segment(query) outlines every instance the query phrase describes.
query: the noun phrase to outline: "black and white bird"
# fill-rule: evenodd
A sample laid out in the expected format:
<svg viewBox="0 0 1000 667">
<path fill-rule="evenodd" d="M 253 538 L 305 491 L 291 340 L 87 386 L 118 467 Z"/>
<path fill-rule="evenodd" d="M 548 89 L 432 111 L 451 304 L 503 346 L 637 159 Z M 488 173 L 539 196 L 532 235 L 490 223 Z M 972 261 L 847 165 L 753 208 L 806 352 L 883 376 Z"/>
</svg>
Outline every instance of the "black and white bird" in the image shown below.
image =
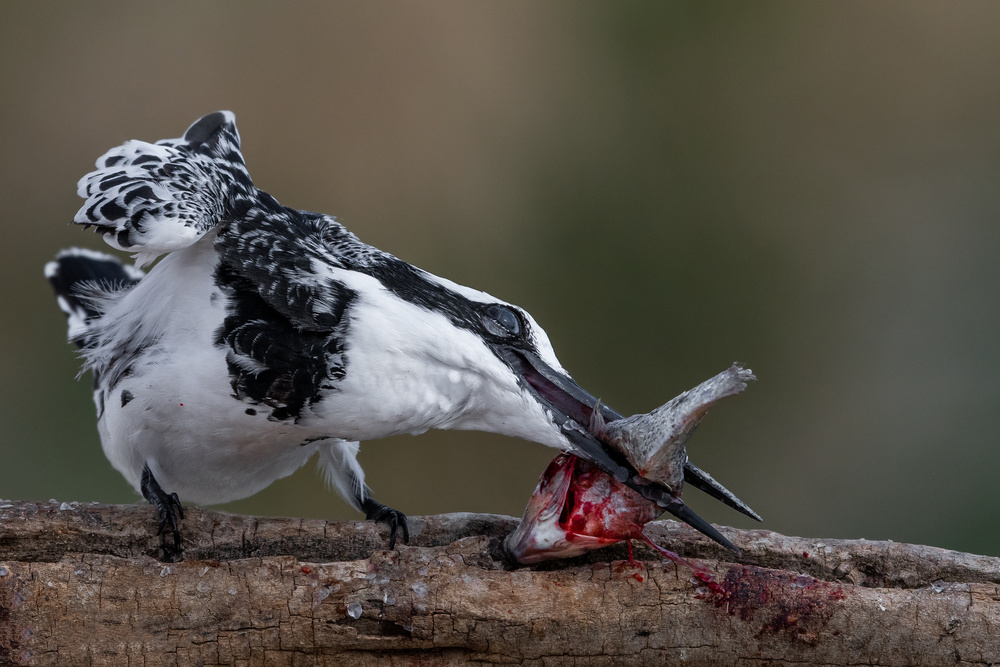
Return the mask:
<svg viewBox="0 0 1000 667">
<path fill-rule="evenodd" d="M 588 429 L 597 401 L 564 372 L 543 329 L 521 308 L 431 274 L 360 241 L 331 216 L 288 208 L 254 185 L 246 168 L 233 113 L 215 112 L 198 120 L 178 139 L 127 142 L 98 158 L 97 169 L 80 180 L 77 193 L 86 200 L 74 222 L 95 228 L 112 247 L 135 254 L 136 269 L 108 255 L 78 248 L 63 251 L 44 269 L 69 320 L 69 339 L 80 346 L 85 368 L 93 373 L 99 431 L 105 455 L 128 482 L 158 509 L 166 556 L 180 556 L 181 500 L 209 505 L 247 497 L 295 471 L 316 453 L 329 484 L 369 519 L 389 522 L 391 549 L 399 528 L 408 540 L 406 516 L 373 500 L 357 460 L 359 441 L 437 429 L 481 430 L 515 436 L 574 453 L 589 460 L 726 547 L 734 546 L 665 487 L 648 481 Z M 690 462 L 685 470 L 686 481 L 752 517 L 753 511 Z M 166 255 L 145 275 L 140 269 L 162 255 Z M 605 421 L 621 415 L 601 405 Z"/>
</svg>

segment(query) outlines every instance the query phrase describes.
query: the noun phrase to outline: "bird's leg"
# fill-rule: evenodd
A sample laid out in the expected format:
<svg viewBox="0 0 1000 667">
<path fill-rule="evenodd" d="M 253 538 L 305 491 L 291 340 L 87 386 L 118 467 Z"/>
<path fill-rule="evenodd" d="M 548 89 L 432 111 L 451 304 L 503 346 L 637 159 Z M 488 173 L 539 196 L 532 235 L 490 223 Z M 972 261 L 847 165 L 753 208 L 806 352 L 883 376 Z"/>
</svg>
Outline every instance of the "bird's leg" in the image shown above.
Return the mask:
<svg viewBox="0 0 1000 667">
<path fill-rule="evenodd" d="M 143 469 L 140 486 L 143 497 L 156 508 L 159 516 L 159 525 L 158 534 L 161 538 L 164 562 L 178 562 L 182 558 L 181 541 L 178 524 L 178 520 L 183 518 L 183 509 L 176 493 L 166 493 L 153 476 L 147 463 Z M 173 539 L 173 547 L 167 544 L 166 529 L 169 524 Z"/>
<path fill-rule="evenodd" d="M 390 536 L 388 548 L 392 550 L 395 546 L 397 531 L 398 528 L 402 528 L 404 542 L 408 544 L 409 538 L 408 527 L 406 515 L 399 511 L 391 508 L 376 501 L 369 497 L 361 500 L 361 509 L 365 514 L 367 520 L 378 522 L 383 521 L 389 524 L 390 532 Z"/>
</svg>

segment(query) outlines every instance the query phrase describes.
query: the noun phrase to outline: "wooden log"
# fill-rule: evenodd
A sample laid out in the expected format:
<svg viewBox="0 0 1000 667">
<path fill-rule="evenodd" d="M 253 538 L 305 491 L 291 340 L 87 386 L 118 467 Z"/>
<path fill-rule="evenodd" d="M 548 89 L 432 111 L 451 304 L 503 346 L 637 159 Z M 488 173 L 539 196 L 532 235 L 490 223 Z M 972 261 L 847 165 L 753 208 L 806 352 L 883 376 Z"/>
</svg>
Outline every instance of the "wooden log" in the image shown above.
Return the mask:
<svg viewBox="0 0 1000 667">
<path fill-rule="evenodd" d="M 648 526 L 654 539 L 713 573 L 718 591 L 703 585 L 686 567 L 663 561 L 637 544 L 638 565 L 625 562 L 625 547 L 616 547 L 579 559 L 530 568 L 517 568 L 503 555 L 502 538 L 518 524 L 514 517 L 458 514 L 411 518 L 411 544 L 385 552 L 386 529 L 369 523 L 257 518 L 187 507 L 184 521 L 185 561 L 159 563 L 154 513 L 150 507 L 0 501 L 0 665 L 424 665 L 482 663 L 542 665 L 747 665 L 856 664 L 907 665 L 988 664 L 1000 660 L 1000 559 L 890 542 L 804 539 L 769 532 L 720 529 L 744 551 L 738 559 L 682 524 L 664 520 Z"/>
</svg>

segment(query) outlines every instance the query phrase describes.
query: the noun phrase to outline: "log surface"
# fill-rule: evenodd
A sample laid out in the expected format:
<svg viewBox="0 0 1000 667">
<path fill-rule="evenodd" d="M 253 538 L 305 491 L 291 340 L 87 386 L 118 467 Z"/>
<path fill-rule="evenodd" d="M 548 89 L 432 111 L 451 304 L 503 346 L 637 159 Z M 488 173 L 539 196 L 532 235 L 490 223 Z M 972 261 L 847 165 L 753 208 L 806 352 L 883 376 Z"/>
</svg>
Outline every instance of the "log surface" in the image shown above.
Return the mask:
<svg viewBox="0 0 1000 667">
<path fill-rule="evenodd" d="M 928 547 L 887 542 L 802 539 L 761 531 L 720 530 L 744 551 L 738 559 L 682 524 L 666 520 L 647 527 L 654 539 L 712 573 L 719 587 L 714 591 L 693 577 L 689 568 L 662 560 L 637 544 L 638 565 L 628 563 L 623 545 L 581 558 L 533 568 L 517 568 L 502 554 L 502 538 L 518 524 L 512 517 L 469 514 L 411 517 L 411 544 L 385 552 L 386 529 L 369 523 L 256 518 L 188 507 L 182 526 L 186 559 L 179 563 L 160 563 L 152 507 L 0 501 L 0 664 L 51 665 L 422 665 L 484 663 L 543 665 L 685 664 L 690 665 L 882 664 L 893 665 L 990 664 L 1000 659 L 1000 559 Z"/>
</svg>

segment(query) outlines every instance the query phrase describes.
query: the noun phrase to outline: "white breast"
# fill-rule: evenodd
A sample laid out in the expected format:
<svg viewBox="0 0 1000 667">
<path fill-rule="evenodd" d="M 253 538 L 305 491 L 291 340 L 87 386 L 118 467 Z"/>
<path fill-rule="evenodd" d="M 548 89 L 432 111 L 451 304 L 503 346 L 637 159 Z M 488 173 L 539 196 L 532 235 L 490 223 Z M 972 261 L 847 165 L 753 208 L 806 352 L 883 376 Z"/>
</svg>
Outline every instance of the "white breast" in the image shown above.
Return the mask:
<svg viewBox="0 0 1000 667">
<path fill-rule="evenodd" d="M 315 408 L 312 420 L 302 420 L 312 427 L 316 420 L 326 424 L 332 434 L 348 440 L 365 440 L 401 434 L 420 434 L 432 428 L 447 429 L 484 430 L 519 437 L 561 448 L 566 442 L 538 403 L 524 392 L 511 370 L 490 351 L 479 336 L 453 324 L 445 314 L 420 307 L 397 297 L 368 275 L 331 268 L 333 277 L 359 293 L 350 311 L 351 320 L 346 350 L 347 370 L 345 379 Z"/>
<path fill-rule="evenodd" d="M 293 423 L 268 421 L 269 409 L 237 401 L 232 394 L 224 349 L 214 345 L 213 336 L 225 316 L 224 299 L 213 282 L 214 257 L 209 237 L 191 247 L 165 257 L 136 287 L 129 291 L 106 317 L 120 317 L 125 327 L 131 321 L 156 324 L 158 341 L 134 363 L 132 372 L 103 396 L 104 413 L 98 424 L 104 450 L 110 461 L 138 491 L 143 466 L 148 464 L 162 487 L 188 501 L 210 504 L 230 501 L 257 493 L 276 479 L 293 473 L 317 450 L 315 445 L 302 446 L 301 442 L 321 434 Z"/>
</svg>

